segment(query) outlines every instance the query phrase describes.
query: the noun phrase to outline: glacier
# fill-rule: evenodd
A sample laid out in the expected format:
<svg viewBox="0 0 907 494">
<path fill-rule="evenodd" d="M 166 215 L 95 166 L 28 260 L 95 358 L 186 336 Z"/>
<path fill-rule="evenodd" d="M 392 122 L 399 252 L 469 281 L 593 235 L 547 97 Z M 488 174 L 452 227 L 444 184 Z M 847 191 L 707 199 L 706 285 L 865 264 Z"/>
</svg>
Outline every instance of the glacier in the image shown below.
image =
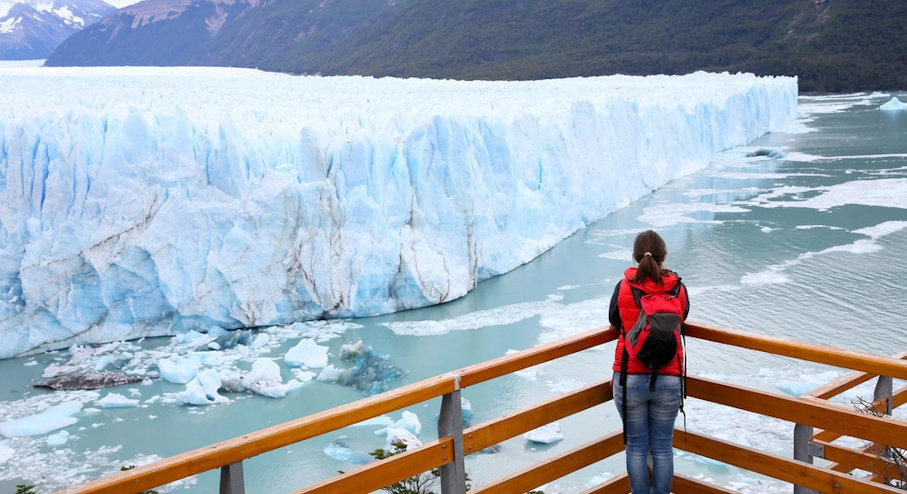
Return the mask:
<svg viewBox="0 0 907 494">
<path fill-rule="evenodd" d="M 300 77 L 246 69 L 122 67 L 84 68 L 0 67 L 0 358 L 65 347 L 220 328 L 251 328 L 313 319 L 368 316 L 446 302 L 463 295 L 481 281 L 526 263 L 574 232 L 673 180 L 705 166 L 718 151 L 741 145 L 797 117 L 797 78 L 699 73 L 682 76 L 612 76 L 537 81 L 497 82 L 348 77 Z"/>
</svg>

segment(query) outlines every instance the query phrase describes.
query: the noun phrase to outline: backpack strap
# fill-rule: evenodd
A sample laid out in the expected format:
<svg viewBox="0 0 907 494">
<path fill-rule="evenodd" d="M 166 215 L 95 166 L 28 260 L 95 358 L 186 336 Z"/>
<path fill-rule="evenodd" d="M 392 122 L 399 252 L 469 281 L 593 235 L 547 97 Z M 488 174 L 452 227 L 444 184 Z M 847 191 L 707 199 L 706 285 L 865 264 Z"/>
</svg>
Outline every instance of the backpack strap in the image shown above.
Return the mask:
<svg viewBox="0 0 907 494">
<path fill-rule="evenodd" d="M 623 349 L 620 374 L 619 383 L 622 389 L 621 417 L 622 421 L 622 433 L 624 445 L 627 445 L 626 421 L 627 411 L 627 393 L 626 389 L 629 354 L 626 348 L 627 343 L 625 339 Z"/>
</svg>

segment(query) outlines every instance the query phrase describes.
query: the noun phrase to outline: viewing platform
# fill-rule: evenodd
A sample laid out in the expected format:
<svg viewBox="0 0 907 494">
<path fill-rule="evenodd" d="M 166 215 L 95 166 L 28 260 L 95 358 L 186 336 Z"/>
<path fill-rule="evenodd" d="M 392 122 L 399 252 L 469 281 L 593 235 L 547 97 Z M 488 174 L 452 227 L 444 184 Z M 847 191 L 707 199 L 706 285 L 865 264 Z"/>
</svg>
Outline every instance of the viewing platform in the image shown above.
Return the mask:
<svg viewBox="0 0 907 494">
<path fill-rule="evenodd" d="M 848 369 L 855 371 L 795 398 L 694 376 L 686 378 L 689 397 L 790 422 L 794 425 L 793 459 L 680 428 L 675 430 L 674 447 L 794 485 L 795 494 L 905 492 L 888 484 L 903 478 L 905 465 L 892 458 L 892 451 L 907 449 L 907 421 L 890 417 L 892 410 L 907 402 L 907 387 L 893 389 L 893 379 L 907 380 L 907 352 L 885 357 L 698 323 L 686 323 L 683 329 L 687 337 Z M 61 493 L 137 493 L 214 469 L 220 468 L 220 494 L 244 494 L 243 460 L 441 396 L 438 440 L 308 486 L 300 486 L 296 493 L 369 493 L 420 473 L 439 468 L 442 494 L 462 494 L 466 492 L 464 457 L 544 425 L 597 406 L 612 406 L 611 379 L 597 382 L 503 416 L 463 429 L 460 390 L 612 341 L 619 335 L 611 326 L 587 332 L 434 377 L 355 402 L 244 435 L 66 489 Z M 617 429 L 603 436 L 482 485 L 473 485 L 471 493 L 523 493 L 624 451 L 621 429 Z M 878 376 L 873 400 L 867 411 L 827 400 Z M 675 472 L 672 492 L 679 494 L 738 492 Z M 631 489 L 625 472 L 583 492 L 590 493 L 628 493 Z M 869 445 L 861 449 L 852 449 L 833 443 L 844 436 L 862 439 Z M 813 465 L 814 458 L 822 458 L 824 466 Z M 260 491 L 251 485 L 248 492 Z"/>
</svg>

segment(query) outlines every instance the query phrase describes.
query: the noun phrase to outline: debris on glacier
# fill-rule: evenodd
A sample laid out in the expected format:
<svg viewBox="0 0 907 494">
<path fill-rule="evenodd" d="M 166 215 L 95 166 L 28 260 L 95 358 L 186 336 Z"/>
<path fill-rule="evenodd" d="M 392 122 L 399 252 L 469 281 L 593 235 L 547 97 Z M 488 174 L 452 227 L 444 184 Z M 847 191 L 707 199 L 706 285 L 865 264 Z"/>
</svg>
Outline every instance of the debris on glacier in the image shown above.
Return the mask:
<svg viewBox="0 0 907 494">
<path fill-rule="evenodd" d="M 340 351 L 345 360 L 355 360 L 355 366 L 351 369 L 336 368 L 332 363 L 324 367 L 317 380 L 322 382 L 337 383 L 343 386 L 352 387 L 357 389 L 367 396 L 371 396 L 385 391 L 388 383 L 405 375 L 405 371 L 391 364 L 388 357 L 380 355 L 370 346 L 361 345 L 361 340 L 344 352 Z"/>
<path fill-rule="evenodd" d="M 0 422 L 0 434 L 8 438 L 26 436 L 41 435 L 77 423 L 78 419 L 71 417 L 82 409 L 83 403 L 72 401 L 53 406 L 38 414 L 18 419 Z"/>
<path fill-rule="evenodd" d="M 113 408 L 136 407 L 139 403 L 139 399 L 130 399 L 118 393 L 108 393 L 108 395 L 99 400 L 95 401 L 95 404 L 101 406 L 101 408 Z"/>
<path fill-rule="evenodd" d="M 4 89 L 0 95 L 0 173 L 7 181 L 0 194 L 3 247 L 0 251 L 0 294 L 0 359 L 39 350 L 223 328 L 241 330 L 322 318 L 370 316 L 445 302 L 462 296 L 482 281 L 525 264 L 579 229 L 670 181 L 705 166 L 718 151 L 747 143 L 797 117 L 797 78 L 697 73 L 684 76 L 609 76 L 536 81 L 463 81 L 351 77 L 301 77 L 225 68 L 59 68 L 52 73 L 36 68 L 0 68 Z M 222 350 L 250 336 L 231 332 L 205 342 L 204 349 Z M 96 364 L 107 371 L 118 362 L 98 360 Z M 199 95 L 199 84 L 213 89 Z"/>
<path fill-rule="evenodd" d="M 144 381 L 142 377 L 130 376 L 122 373 L 109 371 L 99 371 L 97 372 L 89 372 L 78 374 L 72 374 L 36 383 L 32 386 L 48 388 L 56 390 L 93 390 L 100 389 Z"/>
<path fill-rule="evenodd" d="M 529 442 L 541 444 L 549 444 L 563 440 L 564 436 L 561 434 L 559 422 L 552 422 L 552 423 L 545 425 L 524 434 L 523 437 Z"/>
<path fill-rule="evenodd" d="M 286 352 L 284 359 L 289 365 L 297 367 L 322 368 L 326 366 L 328 361 L 328 347 L 324 346 L 320 346 L 312 339 L 302 339 L 298 344 Z"/>
</svg>

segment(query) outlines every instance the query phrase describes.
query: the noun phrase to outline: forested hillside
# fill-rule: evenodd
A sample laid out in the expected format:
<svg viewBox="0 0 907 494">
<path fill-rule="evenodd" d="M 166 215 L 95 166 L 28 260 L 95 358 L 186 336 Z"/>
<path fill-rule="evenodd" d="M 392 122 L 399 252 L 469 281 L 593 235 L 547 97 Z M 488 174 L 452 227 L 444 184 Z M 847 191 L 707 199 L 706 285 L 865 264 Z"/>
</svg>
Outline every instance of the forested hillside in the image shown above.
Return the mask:
<svg viewBox="0 0 907 494">
<path fill-rule="evenodd" d="M 296 73 L 348 74 L 469 79 L 528 79 L 615 74 L 680 74 L 697 70 L 745 72 L 799 76 L 802 92 L 907 89 L 907 2 L 900 0 L 765 0 L 757 3 L 732 0 L 425 0 L 362 2 L 351 0 L 274 0 L 257 4 L 234 16 L 194 52 L 171 61 L 168 65 L 197 64 L 243 66 Z M 47 63 L 56 65 L 107 64 L 96 55 L 100 50 L 89 41 L 90 32 L 83 32 L 68 40 Z M 130 52 L 137 48 L 114 38 L 96 35 L 95 44 L 105 42 L 108 50 Z M 82 58 L 67 56 L 81 45 Z"/>
</svg>

